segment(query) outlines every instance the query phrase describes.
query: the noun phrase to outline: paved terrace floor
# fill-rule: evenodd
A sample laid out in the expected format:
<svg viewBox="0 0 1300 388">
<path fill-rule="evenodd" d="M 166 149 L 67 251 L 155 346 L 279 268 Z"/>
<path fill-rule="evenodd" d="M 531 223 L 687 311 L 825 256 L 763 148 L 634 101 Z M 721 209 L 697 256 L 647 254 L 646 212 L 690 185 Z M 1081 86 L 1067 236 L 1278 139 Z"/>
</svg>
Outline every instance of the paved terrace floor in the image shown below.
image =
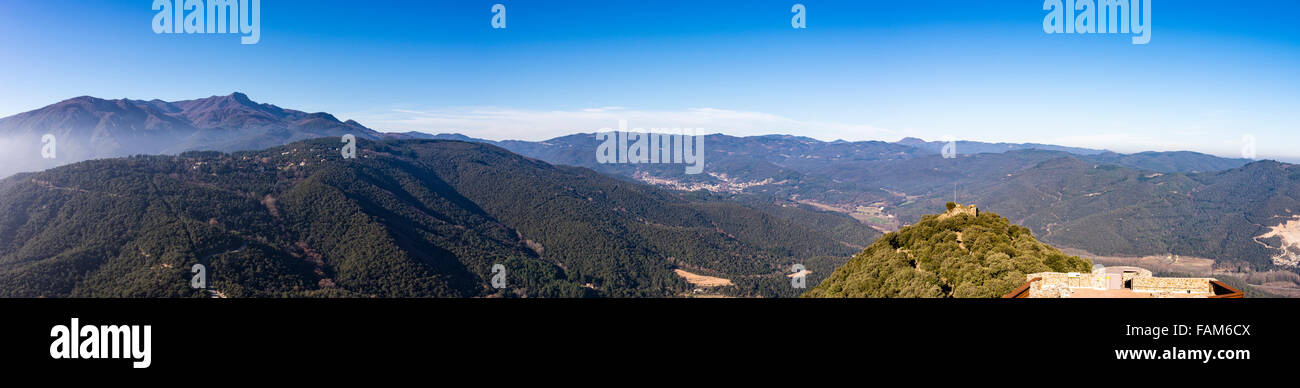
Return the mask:
<svg viewBox="0 0 1300 388">
<path fill-rule="evenodd" d="M 1145 292 L 1135 292 L 1129 289 L 1101 290 L 1082 288 L 1072 289 L 1071 298 L 1153 298 L 1156 294 Z M 1209 295 L 1203 294 L 1169 294 L 1162 297 L 1175 298 L 1204 298 Z"/>
</svg>

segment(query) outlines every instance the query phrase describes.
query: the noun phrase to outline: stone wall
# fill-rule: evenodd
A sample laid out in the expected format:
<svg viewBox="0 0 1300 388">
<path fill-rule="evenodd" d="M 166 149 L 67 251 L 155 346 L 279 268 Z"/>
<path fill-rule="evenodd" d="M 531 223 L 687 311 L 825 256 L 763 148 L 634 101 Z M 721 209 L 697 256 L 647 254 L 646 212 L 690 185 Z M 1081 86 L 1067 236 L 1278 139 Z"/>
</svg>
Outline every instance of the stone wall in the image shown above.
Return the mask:
<svg viewBox="0 0 1300 388">
<path fill-rule="evenodd" d="M 1139 292 L 1166 293 L 1182 293 L 1205 294 L 1213 294 L 1213 289 L 1209 278 L 1170 278 L 1148 277 L 1138 277 L 1133 279 L 1133 290 Z"/>
<path fill-rule="evenodd" d="M 1104 285 L 1104 281 L 1099 283 L 1096 275 L 1089 273 L 1078 273 L 1077 276 L 1071 277 L 1069 273 L 1051 272 L 1044 272 L 1027 275 L 1027 280 L 1037 278 L 1043 279 L 1037 283 L 1045 287 L 1051 288 L 1058 287 L 1078 287 L 1097 288 L 1098 285 Z"/>
<path fill-rule="evenodd" d="M 1213 287 L 1209 278 L 1170 278 L 1152 277 L 1151 272 L 1143 269 L 1133 268 L 1137 271 L 1121 272 L 1109 272 L 1099 269 L 1091 273 L 1077 273 L 1043 272 L 1026 275 L 1026 280 L 1040 279 L 1030 284 L 1029 298 L 1055 298 L 1070 297 L 1074 289 L 1087 289 L 1104 290 L 1108 288 L 1108 278 L 1113 277 L 1120 277 L 1125 281 L 1131 281 L 1131 291 L 1149 293 L 1156 297 L 1164 297 L 1182 295 L 1198 295 L 1213 294 Z M 1129 271 L 1127 267 L 1122 271 Z"/>
<path fill-rule="evenodd" d="M 979 213 L 978 207 L 975 205 L 962 205 L 958 204 L 954 209 L 947 211 L 939 216 L 938 219 L 941 220 L 962 214 L 966 214 L 972 217 L 977 217 Z"/>
<path fill-rule="evenodd" d="M 1037 278 L 1042 280 L 1031 283 L 1029 293 L 1030 298 L 1052 298 L 1069 297 L 1072 288 L 1095 288 L 1094 286 L 1097 282 L 1094 275 L 1090 273 L 1078 273 L 1077 276 L 1071 276 L 1067 273 L 1053 272 L 1041 272 L 1027 275 L 1027 281 Z"/>
</svg>

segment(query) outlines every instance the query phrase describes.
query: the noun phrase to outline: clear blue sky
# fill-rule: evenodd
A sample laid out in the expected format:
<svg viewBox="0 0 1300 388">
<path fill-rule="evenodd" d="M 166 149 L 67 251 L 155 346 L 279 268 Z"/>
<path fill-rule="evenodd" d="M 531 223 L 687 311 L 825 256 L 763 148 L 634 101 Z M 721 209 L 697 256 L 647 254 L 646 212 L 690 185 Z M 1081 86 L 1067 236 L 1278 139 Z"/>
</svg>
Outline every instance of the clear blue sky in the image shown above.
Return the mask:
<svg viewBox="0 0 1300 388">
<path fill-rule="evenodd" d="M 537 0 L 451 1 L 262 1 L 261 43 L 241 46 L 236 35 L 157 35 L 150 29 L 152 0 L 74 1 L 0 1 L 0 117 L 18 113 L 76 96 L 177 100 L 244 92 L 255 100 L 307 111 L 327 111 L 383 131 L 463 132 L 474 137 L 536 139 L 615 126 L 621 117 L 635 127 L 693 127 L 740 135 L 784 133 L 830 139 L 894 141 L 904 136 L 1000 141 L 1036 141 L 1125 151 L 1185 149 L 1239 157 L 1244 134 L 1256 137 L 1260 158 L 1300 159 L 1300 24 L 1295 23 L 1300 1 L 1154 1 L 1152 41 L 1134 46 L 1125 35 L 1045 35 L 1043 1 L 753 1 L 541 1 Z M 490 24 L 492 3 L 507 5 L 507 29 L 495 31 Z M 808 29 L 791 29 L 791 4 L 806 4 Z"/>
</svg>

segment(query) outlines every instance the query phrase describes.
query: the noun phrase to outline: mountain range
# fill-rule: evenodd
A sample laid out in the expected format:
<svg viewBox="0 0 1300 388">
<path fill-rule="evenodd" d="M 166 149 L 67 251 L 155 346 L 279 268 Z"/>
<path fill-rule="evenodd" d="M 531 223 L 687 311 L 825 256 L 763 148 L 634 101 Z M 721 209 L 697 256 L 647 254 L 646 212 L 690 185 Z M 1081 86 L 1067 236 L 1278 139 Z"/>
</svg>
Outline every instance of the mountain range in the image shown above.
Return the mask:
<svg viewBox="0 0 1300 388">
<path fill-rule="evenodd" d="M 979 204 L 1033 230 L 1044 241 L 1098 255 L 1133 256 L 1184 256 L 1216 260 L 1218 270 L 1247 271 L 1293 270 L 1300 257 L 1300 230 L 1285 227 L 1300 215 L 1300 167 L 1279 162 L 1224 158 L 1193 152 L 1148 152 L 1133 154 L 1043 145 L 957 142 L 955 158 L 945 158 L 933 143 L 908 138 L 900 142 L 825 142 L 794 136 L 735 137 L 710 134 L 706 139 L 708 162 L 704 174 L 687 175 L 678 166 L 655 164 L 596 164 L 592 156 L 598 143 L 594 134 L 572 135 L 539 142 L 487 141 L 451 134 L 426 137 L 486 142 L 553 163 L 588 167 L 607 174 L 685 191 L 700 190 L 745 195 L 762 195 L 848 214 L 884 232 L 919 221 L 922 215 L 950 201 Z M 1285 230 L 1263 238 L 1278 227 Z"/>
<path fill-rule="evenodd" d="M 237 297 L 456 297 L 521 296 L 575 297 L 596 296 L 629 297 L 693 295 L 695 279 L 722 279 L 726 284 L 711 284 L 706 293 L 736 296 L 795 296 L 783 276 L 793 263 L 803 263 L 822 277 L 880 234 L 844 215 L 754 201 L 748 204 L 699 193 L 679 193 L 604 176 L 584 168 L 551 165 L 488 145 L 453 141 L 401 140 L 378 142 L 360 140 L 358 158 L 343 158 L 338 140 L 326 138 L 242 153 L 190 152 L 175 156 L 139 156 L 88 161 L 0 180 L 0 295 L 14 297 L 193 297 L 207 294 L 189 287 L 193 265 L 204 264 L 214 295 Z M 496 264 L 506 271 L 500 288 L 493 285 Z"/>
<path fill-rule="evenodd" d="M 231 295 L 474 296 L 670 296 L 699 291 L 736 296 L 795 296 L 782 277 L 792 263 L 804 263 L 813 275 L 810 287 L 880 235 L 917 222 L 947 202 L 974 203 L 1028 229 L 1037 239 L 1079 255 L 1115 259 L 1166 256 L 1172 269 L 1196 259 L 1214 263 L 1194 270 L 1295 279 L 1300 250 L 1300 168 L 1285 163 L 1226 158 L 1191 152 L 1148 152 L 1132 154 L 1041 144 L 954 142 L 955 155 L 944 156 L 946 143 L 920 140 L 831 142 L 789 135 L 738 137 L 718 134 L 705 136 L 706 174 L 686 175 L 678 164 L 597 164 L 595 134 L 577 134 L 541 141 L 492 141 L 455 134 L 381 133 L 325 113 L 307 113 L 259 103 L 238 94 L 175 102 L 80 97 L 0 120 L 0 138 L 13 143 L 0 182 L 0 292 L 17 296 L 194 295 L 194 291 L 172 283 L 193 262 L 224 263 L 215 283 Z M 528 273 L 526 286 L 503 291 L 489 287 L 490 267 L 508 257 L 510 273 Z M 361 158 L 340 161 L 338 137 L 349 133 L 361 139 Z M 362 254 L 329 242 L 358 237 L 382 254 Z M 58 158 L 40 159 L 42 133 L 58 139 Z M 320 213 L 362 220 L 345 228 L 318 218 Z M 235 257 L 256 256 L 253 266 L 230 272 Z M 102 230 L 124 231 L 121 238 L 83 239 Z M 214 205 L 185 198 L 208 198 Z"/>
</svg>

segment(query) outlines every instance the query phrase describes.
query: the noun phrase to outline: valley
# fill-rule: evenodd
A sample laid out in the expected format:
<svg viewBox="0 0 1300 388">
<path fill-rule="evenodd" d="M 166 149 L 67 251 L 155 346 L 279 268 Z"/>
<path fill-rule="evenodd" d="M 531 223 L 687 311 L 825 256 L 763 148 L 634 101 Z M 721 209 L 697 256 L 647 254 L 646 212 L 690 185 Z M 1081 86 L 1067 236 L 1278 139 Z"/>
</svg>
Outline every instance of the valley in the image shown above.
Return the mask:
<svg viewBox="0 0 1300 388">
<path fill-rule="evenodd" d="M 1151 152 L 1128 154 L 1036 144 L 1019 145 L 958 142 L 956 159 L 942 158 L 939 144 L 911 139 L 897 142 L 825 142 L 790 136 L 734 137 L 710 134 L 707 173 L 739 181 L 763 184 L 725 186 L 651 165 L 594 166 L 604 174 L 629 177 L 675 190 L 707 190 L 738 196 L 770 197 L 782 202 L 849 215 L 879 231 L 888 232 L 917 221 L 921 215 L 949 201 L 977 203 L 1033 230 L 1035 234 L 1056 245 L 1082 248 L 1102 256 L 1137 257 L 1154 254 L 1214 258 L 1217 270 L 1230 271 L 1285 269 L 1293 256 L 1280 249 L 1287 226 L 1270 235 L 1270 228 L 1300 206 L 1300 169 L 1285 163 L 1222 158 L 1190 152 Z M 590 136 L 574 135 L 541 142 L 494 142 L 514 151 L 554 163 L 584 165 L 581 155 L 590 152 Z"/>
<path fill-rule="evenodd" d="M 896 230 L 901 226 L 895 215 L 886 213 L 884 208 L 880 202 L 874 203 L 869 206 L 840 205 L 840 206 L 829 205 L 810 200 L 799 200 L 796 194 L 791 199 L 798 203 L 811 206 L 820 210 L 842 213 L 849 215 L 855 219 L 883 233 L 890 232 Z"/>
<path fill-rule="evenodd" d="M 1175 255 L 1150 255 L 1137 257 L 1123 256 L 1107 256 L 1097 255 L 1081 249 L 1065 247 L 1059 247 L 1064 253 L 1089 259 L 1095 264 L 1099 264 L 1107 266 L 1135 266 L 1157 272 L 1177 273 L 1200 276 L 1207 276 L 1215 272 L 1213 268 L 1215 261 L 1211 259 L 1194 257 L 1186 257 Z"/>
</svg>

